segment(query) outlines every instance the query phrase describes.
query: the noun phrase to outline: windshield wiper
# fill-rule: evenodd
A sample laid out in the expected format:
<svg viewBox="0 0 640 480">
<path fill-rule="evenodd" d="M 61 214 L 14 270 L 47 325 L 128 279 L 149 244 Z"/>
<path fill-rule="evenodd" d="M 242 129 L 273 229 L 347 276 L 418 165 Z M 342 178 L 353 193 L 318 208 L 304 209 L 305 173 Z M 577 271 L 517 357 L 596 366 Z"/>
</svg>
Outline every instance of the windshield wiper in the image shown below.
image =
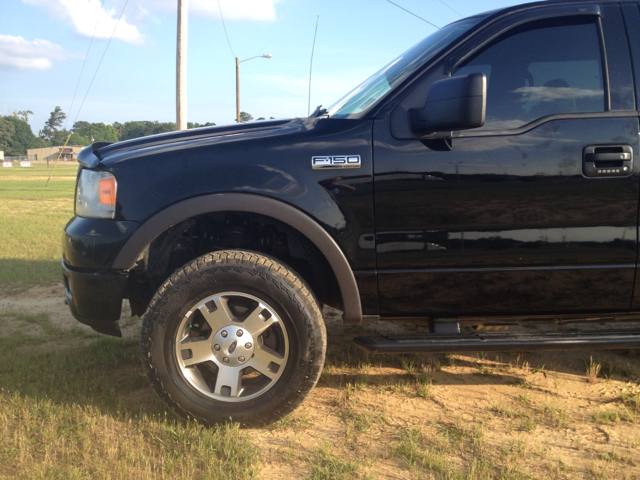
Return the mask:
<svg viewBox="0 0 640 480">
<path fill-rule="evenodd" d="M 319 105 L 310 116 L 309 118 L 315 118 L 326 115 L 328 113 L 326 109 L 322 108 L 322 105 Z"/>
</svg>

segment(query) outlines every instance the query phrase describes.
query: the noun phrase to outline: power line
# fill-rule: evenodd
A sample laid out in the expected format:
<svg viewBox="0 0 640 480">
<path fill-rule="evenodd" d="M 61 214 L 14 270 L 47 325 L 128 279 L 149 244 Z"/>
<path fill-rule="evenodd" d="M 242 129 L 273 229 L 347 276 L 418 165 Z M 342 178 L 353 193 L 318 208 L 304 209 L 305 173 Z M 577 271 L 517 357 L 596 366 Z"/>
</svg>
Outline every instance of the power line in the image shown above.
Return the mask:
<svg viewBox="0 0 640 480">
<path fill-rule="evenodd" d="M 431 22 L 421 17 L 406 9 L 395 3 L 390 0 L 386 0 L 390 3 L 401 9 L 414 16 L 429 24 L 438 29 L 440 29 L 441 28 Z"/>
<path fill-rule="evenodd" d="M 232 48 L 227 32 L 226 27 L 223 16 L 220 4 L 220 0 L 217 1 L 220 13 L 221 20 L 223 25 L 223 27 L 228 44 L 232 54 L 233 58 L 237 58 L 236 57 Z"/>
<path fill-rule="evenodd" d="M 66 125 L 70 116 L 71 116 L 73 107 L 82 76 L 85 68 L 88 57 L 95 35 L 100 18 L 98 12 L 98 16 L 87 51 L 79 77 L 72 99 L 71 105 L 68 111 L 69 112 L 64 124 L 63 129 L 64 130 L 66 129 Z M 102 0 L 101 5 L 101 11 L 104 4 L 104 0 Z"/>
<path fill-rule="evenodd" d="M 84 97 L 81 105 L 78 111 L 74 120 L 74 125 L 76 121 L 84 104 L 88 94 L 95 79 L 104 58 L 114 35 L 117 28 L 128 3 L 129 0 L 126 0 L 125 4 L 122 10 L 106 46 L 99 63 L 94 74 L 87 90 Z"/>
<path fill-rule="evenodd" d="M 316 24 L 312 49 L 311 55 L 310 66 L 309 84 L 308 103 L 308 117 L 310 114 L 310 105 L 311 83 L 312 67 L 314 51 L 318 25 L 319 21 L 319 16 L 318 14 Z"/>
<path fill-rule="evenodd" d="M 454 9 L 449 5 L 442 0 L 438 0 L 438 1 L 457 14 L 461 17 L 463 17 L 463 15 Z"/>
</svg>

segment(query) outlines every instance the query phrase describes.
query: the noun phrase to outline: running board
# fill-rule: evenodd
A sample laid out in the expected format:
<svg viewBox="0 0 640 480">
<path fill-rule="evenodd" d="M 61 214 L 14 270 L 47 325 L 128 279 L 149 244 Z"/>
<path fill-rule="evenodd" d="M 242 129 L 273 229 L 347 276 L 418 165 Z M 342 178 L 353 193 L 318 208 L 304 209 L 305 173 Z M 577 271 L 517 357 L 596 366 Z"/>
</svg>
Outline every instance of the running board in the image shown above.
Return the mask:
<svg viewBox="0 0 640 480">
<path fill-rule="evenodd" d="M 356 337 L 353 341 L 360 348 L 370 353 L 403 353 L 436 352 L 491 351 L 526 350 L 555 350 L 640 348 L 640 330 L 626 331 L 607 331 L 572 333 L 555 332 L 540 334 L 512 333 L 505 334 L 499 333 L 478 332 L 467 334 L 432 334 L 392 335 L 376 337 Z"/>
</svg>

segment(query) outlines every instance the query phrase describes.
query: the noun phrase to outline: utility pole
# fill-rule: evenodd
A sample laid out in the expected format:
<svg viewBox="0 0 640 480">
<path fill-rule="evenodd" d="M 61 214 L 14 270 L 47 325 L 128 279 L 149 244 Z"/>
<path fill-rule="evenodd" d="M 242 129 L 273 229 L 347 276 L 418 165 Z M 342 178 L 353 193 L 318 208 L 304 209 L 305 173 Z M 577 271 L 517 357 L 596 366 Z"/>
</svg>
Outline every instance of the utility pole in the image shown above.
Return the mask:
<svg viewBox="0 0 640 480">
<path fill-rule="evenodd" d="M 239 88 L 240 90 L 239 73 L 239 58 L 237 57 L 235 58 L 236 62 L 236 105 L 237 119 L 237 123 L 240 123 L 240 93 Z"/>
<path fill-rule="evenodd" d="M 177 72 L 176 83 L 176 107 L 177 117 L 176 122 L 178 130 L 187 130 L 187 45 L 188 23 L 188 0 L 178 0 L 177 50 L 177 63 L 176 68 Z"/>
</svg>

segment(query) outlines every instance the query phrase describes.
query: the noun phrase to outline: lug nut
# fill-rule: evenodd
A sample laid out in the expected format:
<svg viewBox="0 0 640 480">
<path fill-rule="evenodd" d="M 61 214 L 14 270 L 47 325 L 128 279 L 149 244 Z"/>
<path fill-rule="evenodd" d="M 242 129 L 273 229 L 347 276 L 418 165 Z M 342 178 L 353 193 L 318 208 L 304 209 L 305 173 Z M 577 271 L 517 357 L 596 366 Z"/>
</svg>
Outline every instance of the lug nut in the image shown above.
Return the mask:
<svg viewBox="0 0 640 480">
<path fill-rule="evenodd" d="M 221 334 L 222 337 L 225 338 L 226 338 L 228 334 L 227 333 L 226 331 L 222 331 Z"/>
<path fill-rule="evenodd" d="M 224 363 L 229 363 L 229 359 L 228 357 L 224 357 L 223 360 Z"/>
<path fill-rule="evenodd" d="M 245 344 L 245 349 L 250 349 L 252 348 L 252 344 L 249 342 Z"/>
<path fill-rule="evenodd" d="M 215 346 L 214 344 L 214 349 L 217 351 L 219 351 L 221 347 L 219 346 L 221 345 L 216 344 Z"/>
<path fill-rule="evenodd" d="M 240 328 L 237 332 L 237 336 L 240 337 L 243 335 L 243 332 Z"/>
<path fill-rule="evenodd" d="M 239 362 L 243 362 L 245 361 L 245 357 L 241 356 L 238 358 Z"/>
</svg>

